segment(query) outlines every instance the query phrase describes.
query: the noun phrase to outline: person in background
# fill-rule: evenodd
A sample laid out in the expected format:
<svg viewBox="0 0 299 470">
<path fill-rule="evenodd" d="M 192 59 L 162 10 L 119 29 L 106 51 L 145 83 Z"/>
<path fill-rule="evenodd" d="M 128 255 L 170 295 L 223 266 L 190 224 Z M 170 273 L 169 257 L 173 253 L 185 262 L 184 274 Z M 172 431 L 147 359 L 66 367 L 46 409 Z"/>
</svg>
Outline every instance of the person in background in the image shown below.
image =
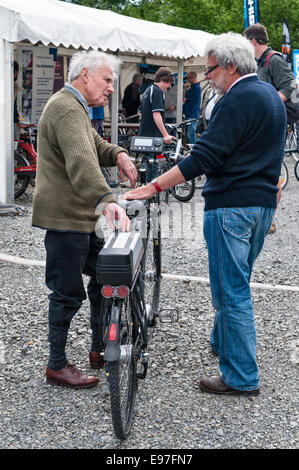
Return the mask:
<svg viewBox="0 0 299 470">
<path fill-rule="evenodd" d="M 223 95 L 218 93 L 214 90 L 208 85 L 204 90 L 202 95 L 202 109 L 201 111 L 202 113 L 203 129 L 206 129 L 208 124 L 211 117 L 212 112 L 216 104 Z"/>
<path fill-rule="evenodd" d="M 194 70 L 187 73 L 187 81 L 184 86 L 183 97 L 183 113 L 186 120 L 191 119 L 196 119 L 196 121 L 189 123 L 186 127 L 186 132 L 189 145 L 190 144 L 194 144 L 196 140 L 196 131 L 198 123 L 201 113 L 201 87 L 199 82 L 197 78 L 197 74 Z"/>
<path fill-rule="evenodd" d="M 51 97 L 44 108 L 38 127 L 38 163 L 33 205 L 32 225 L 45 230 L 46 266 L 46 284 L 51 292 L 49 296 L 49 335 L 50 351 L 46 375 L 47 384 L 62 385 L 77 389 L 94 387 L 99 381 L 97 377 L 83 373 L 68 361 L 66 354 L 67 339 L 71 321 L 86 297 L 83 274 L 90 277 L 87 289 L 90 305 L 90 323 L 92 334 L 92 340 L 89 355 L 89 364 L 92 369 L 103 368 L 102 343 L 99 329 L 101 296 L 101 287 L 96 280 L 96 268 L 98 255 L 104 243 L 103 239 L 94 232 L 100 214 L 105 216 L 110 227 L 115 230 L 115 220 L 119 220 L 119 228 L 123 231 L 129 231 L 130 222 L 125 212 L 116 202 L 116 198 L 104 178 L 101 167 L 117 165 L 121 178 L 126 174 L 134 188 L 137 177 L 137 172 L 127 153 L 123 148 L 113 145 L 102 139 L 91 125 L 88 108 L 107 105 L 109 96 L 114 92 L 113 83 L 113 72 L 116 71 L 119 63 L 118 59 L 98 51 L 83 51 L 73 55 L 69 65 L 68 81 L 63 88 Z"/>
<path fill-rule="evenodd" d="M 177 120 L 177 86 L 173 83 L 170 89 L 166 92 L 165 97 L 165 119 L 166 123 L 173 124 L 175 124 Z"/>
<path fill-rule="evenodd" d="M 269 40 L 267 30 L 263 25 L 257 23 L 248 27 L 243 34 L 251 43 L 253 45 L 257 62 L 257 73 L 260 79 L 273 85 L 281 99 L 285 104 L 290 98 L 292 93 L 295 89 L 296 85 L 293 74 L 288 65 L 281 55 L 277 53 L 273 54 L 272 48 L 267 45 Z M 282 190 L 280 182 L 278 184 L 277 207 L 280 202 L 282 194 Z M 273 233 L 276 231 L 275 212 L 269 233 Z"/>
<path fill-rule="evenodd" d="M 135 123 L 139 122 L 139 118 L 137 114 L 138 113 L 138 109 L 140 105 L 140 87 L 142 83 L 142 75 L 138 73 L 133 75 L 132 83 L 127 86 L 124 92 L 124 96 L 122 102 L 122 106 L 125 111 L 125 117 L 134 116 L 130 119 L 126 119 L 126 122 L 131 123 Z"/>
<path fill-rule="evenodd" d="M 160 67 L 157 71 L 154 78 L 154 83 L 147 88 L 143 94 L 139 110 L 141 117 L 140 125 L 138 131 L 138 136 L 155 137 L 163 137 L 164 143 L 169 144 L 172 142 L 173 138 L 168 132 L 165 127 L 165 94 L 167 90 L 169 90 L 174 82 L 174 77 L 170 68 L 166 67 Z M 155 162 L 151 167 L 151 171 L 146 175 L 149 181 L 156 177 L 158 168 Z"/>
<path fill-rule="evenodd" d="M 249 41 L 239 34 L 229 33 L 216 36 L 206 45 L 205 52 L 207 59 L 205 75 L 212 88 L 224 95 L 214 107 L 208 126 L 191 150 L 190 155 L 166 173 L 159 175 L 155 182 L 126 193 L 125 199 L 147 199 L 164 190 L 205 173 L 208 178 L 202 192 L 205 201 L 204 224 L 203 228 L 208 250 L 210 286 L 213 306 L 216 312 L 210 338 L 211 349 L 219 356 L 220 376 L 202 377 L 199 382 L 202 391 L 214 394 L 229 395 L 259 393 L 260 381 L 256 356 L 256 335 L 250 281 L 254 263 L 262 249 L 265 238 L 270 227 L 277 202 L 277 185 L 283 159 L 286 127 L 286 112 L 282 100 L 272 86 L 258 79 L 256 72 L 256 63 L 253 48 Z"/>
<path fill-rule="evenodd" d="M 170 68 L 166 67 L 160 67 L 157 71 L 154 78 L 154 83 L 147 88 L 143 94 L 139 110 L 141 116 L 141 120 L 138 135 L 142 136 L 163 137 L 164 143 L 172 143 L 172 138 L 168 133 L 164 125 L 165 119 L 165 94 L 167 90 L 169 90 L 174 82 L 174 77 Z"/>
<path fill-rule="evenodd" d="M 103 125 L 104 119 L 104 109 L 103 105 L 98 107 L 90 107 L 89 109 L 89 113 L 91 120 L 92 123 L 97 133 L 102 137 L 104 136 L 104 129 Z"/>
<path fill-rule="evenodd" d="M 19 67 L 18 63 L 14 60 L 14 137 L 15 139 L 19 139 L 20 133 L 18 125 L 19 123 L 19 117 L 17 101 L 18 87 L 17 81 L 18 77 Z"/>
</svg>

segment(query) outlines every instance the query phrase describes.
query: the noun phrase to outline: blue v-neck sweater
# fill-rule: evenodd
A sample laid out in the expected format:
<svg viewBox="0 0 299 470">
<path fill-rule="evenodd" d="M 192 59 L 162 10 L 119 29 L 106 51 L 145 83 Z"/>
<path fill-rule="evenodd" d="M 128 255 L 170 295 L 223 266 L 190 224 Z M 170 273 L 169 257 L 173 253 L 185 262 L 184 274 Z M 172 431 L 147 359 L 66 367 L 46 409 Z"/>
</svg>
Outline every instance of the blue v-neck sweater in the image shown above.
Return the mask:
<svg viewBox="0 0 299 470">
<path fill-rule="evenodd" d="M 205 211 L 221 207 L 234 207 L 259 206 L 275 208 L 276 204 L 277 183 L 279 178 L 284 151 L 286 128 L 286 117 L 285 108 L 281 99 L 274 87 L 260 80 L 255 76 L 251 76 L 240 81 L 231 88 L 214 107 L 208 127 L 195 144 L 189 157 L 179 163 L 179 168 L 187 181 L 201 174 L 207 174 L 207 181 L 203 189 L 202 194 L 205 199 Z"/>
</svg>

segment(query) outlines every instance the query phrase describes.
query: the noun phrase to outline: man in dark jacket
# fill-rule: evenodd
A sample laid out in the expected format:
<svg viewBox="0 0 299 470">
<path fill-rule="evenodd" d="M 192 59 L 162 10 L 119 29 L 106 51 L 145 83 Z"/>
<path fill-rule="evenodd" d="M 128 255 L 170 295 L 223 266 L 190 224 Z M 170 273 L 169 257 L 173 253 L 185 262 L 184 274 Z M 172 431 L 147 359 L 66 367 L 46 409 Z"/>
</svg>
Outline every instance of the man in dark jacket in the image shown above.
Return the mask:
<svg viewBox="0 0 299 470">
<path fill-rule="evenodd" d="M 125 90 L 124 95 L 122 102 L 122 105 L 125 110 L 125 117 L 136 116 L 132 118 L 127 120 L 128 123 L 137 123 L 139 120 L 137 113 L 140 103 L 140 86 L 142 82 L 142 75 L 137 73 L 133 75 L 132 83 L 127 86 Z"/>
<path fill-rule="evenodd" d="M 277 185 L 284 153 L 284 143 L 286 128 L 286 113 L 282 101 L 272 86 L 258 79 L 253 47 L 244 37 L 233 33 L 229 33 L 214 37 L 206 46 L 207 68 L 205 74 L 215 92 L 225 94 L 213 109 L 208 127 L 193 147 L 189 156 L 154 182 L 126 193 L 126 199 L 139 199 L 150 198 L 156 193 L 206 173 L 207 179 L 202 194 L 205 199 L 204 233 L 208 248 L 210 281 L 212 300 L 216 313 L 210 340 L 211 347 L 219 356 L 220 377 L 203 377 L 200 381 L 201 390 L 212 393 L 228 395 L 244 393 L 257 394 L 259 390 L 259 377 L 256 359 L 256 338 L 250 280 L 254 262 L 260 252 L 271 223 L 276 203 Z"/>
<path fill-rule="evenodd" d="M 277 53 L 273 54 L 267 61 L 268 56 L 274 52 L 267 44 L 269 39 L 266 28 L 258 23 L 248 27 L 244 32 L 244 36 L 252 43 L 257 61 L 257 75 L 262 80 L 273 85 L 276 89 L 283 102 L 285 102 L 290 99 L 292 93 L 296 87 L 294 77 L 287 63 L 283 58 L 281 54 Z"/>
</svg>

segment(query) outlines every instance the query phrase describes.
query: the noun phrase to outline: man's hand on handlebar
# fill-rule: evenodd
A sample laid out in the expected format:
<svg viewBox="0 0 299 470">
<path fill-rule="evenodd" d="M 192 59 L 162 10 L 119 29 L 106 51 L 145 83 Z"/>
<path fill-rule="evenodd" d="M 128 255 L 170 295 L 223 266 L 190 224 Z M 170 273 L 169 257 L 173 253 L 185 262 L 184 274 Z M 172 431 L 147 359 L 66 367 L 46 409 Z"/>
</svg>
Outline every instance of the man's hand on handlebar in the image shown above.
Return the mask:
<svg viewBox="0 0 299 470">
<path fill-rule="evenodd" d="M 121 181 L 125 180 L 124 179 L 124 174 L 126 174 L 130 181 L 131 187 L 134 188 L 136 184 L 138 174 L 135 166 L 130 159 L 126 152 L 119 152 L 117 156 L 117 166 Z"/>
<path fill-rule="evenodd" d="M 170 144 L 173 142 L 171 141 L 175 141 L 177 140 L 176 137 L 172 136 L 168 134 L 167 135 L 163 137 L 164 143 L 166 144 Z"/>
</svg>

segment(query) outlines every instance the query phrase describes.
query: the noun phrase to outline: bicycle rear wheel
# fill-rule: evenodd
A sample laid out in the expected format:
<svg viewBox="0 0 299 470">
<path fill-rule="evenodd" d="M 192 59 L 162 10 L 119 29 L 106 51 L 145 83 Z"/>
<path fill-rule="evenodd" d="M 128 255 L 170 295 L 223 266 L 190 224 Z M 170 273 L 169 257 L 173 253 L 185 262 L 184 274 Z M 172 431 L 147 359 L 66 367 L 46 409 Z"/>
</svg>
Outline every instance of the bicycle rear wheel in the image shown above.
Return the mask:
<svg viewBox="0 0 299 470">
<path fill-rule="evenodd" d="M 299 181 L 299 159 L 295 164 L 294 171 L 296 179 Z"/>
<path fill-rule="evenodd" d="M 283 160 L 282 164 L 280 176 L 279 180 L 281 184 L 281 185 L 283 191 L 286 187 L 288 183 L 289 176 L 288 174 L 288 170 L 286 165 L 284 161 Z"/>
<path fill-rule="evenodd" d="M 107 366 L 107 370 L 109 385 L 111 408 L 111 413 L 113 426 L 116 437 L 121 440 L 125 440 L 128 436 L 130 432 L 132 424 L 134 407 L 137 388 L 136 360 L 134 347 L 137 336 L 137 324 L 136 317 L 134 313 L 130 298 L 128 298 L 123 302 L 121 307 L 119 307 L 114 304 L 112 308 L 121 308 L 120 332 L 120 337 L 119 339 L 121 351 L 120 359 L 117 361 L 108 362 Z"/>
<path fill-rule="evenodd" d="M 14 172 L 14 195 L 15 199 L 22 195 L 25 191 L 28 186 L 31 177 L 25 174 L 19 173 Z M 29 163 L 26 158 L 21 155 L 18 153 L 14 153 L 14 169 L 27 166 L 30 166 Z"/>
<path fill-rule="evenodd" d="M 193 179 L 194 180 L 187 181 L 172 188 L 171 187 L 171 192 L 176 199 L 182 202 L 186 202 L 190 200 L 193 196 L 195 192 L 195 180 Z"/>
</svg>

